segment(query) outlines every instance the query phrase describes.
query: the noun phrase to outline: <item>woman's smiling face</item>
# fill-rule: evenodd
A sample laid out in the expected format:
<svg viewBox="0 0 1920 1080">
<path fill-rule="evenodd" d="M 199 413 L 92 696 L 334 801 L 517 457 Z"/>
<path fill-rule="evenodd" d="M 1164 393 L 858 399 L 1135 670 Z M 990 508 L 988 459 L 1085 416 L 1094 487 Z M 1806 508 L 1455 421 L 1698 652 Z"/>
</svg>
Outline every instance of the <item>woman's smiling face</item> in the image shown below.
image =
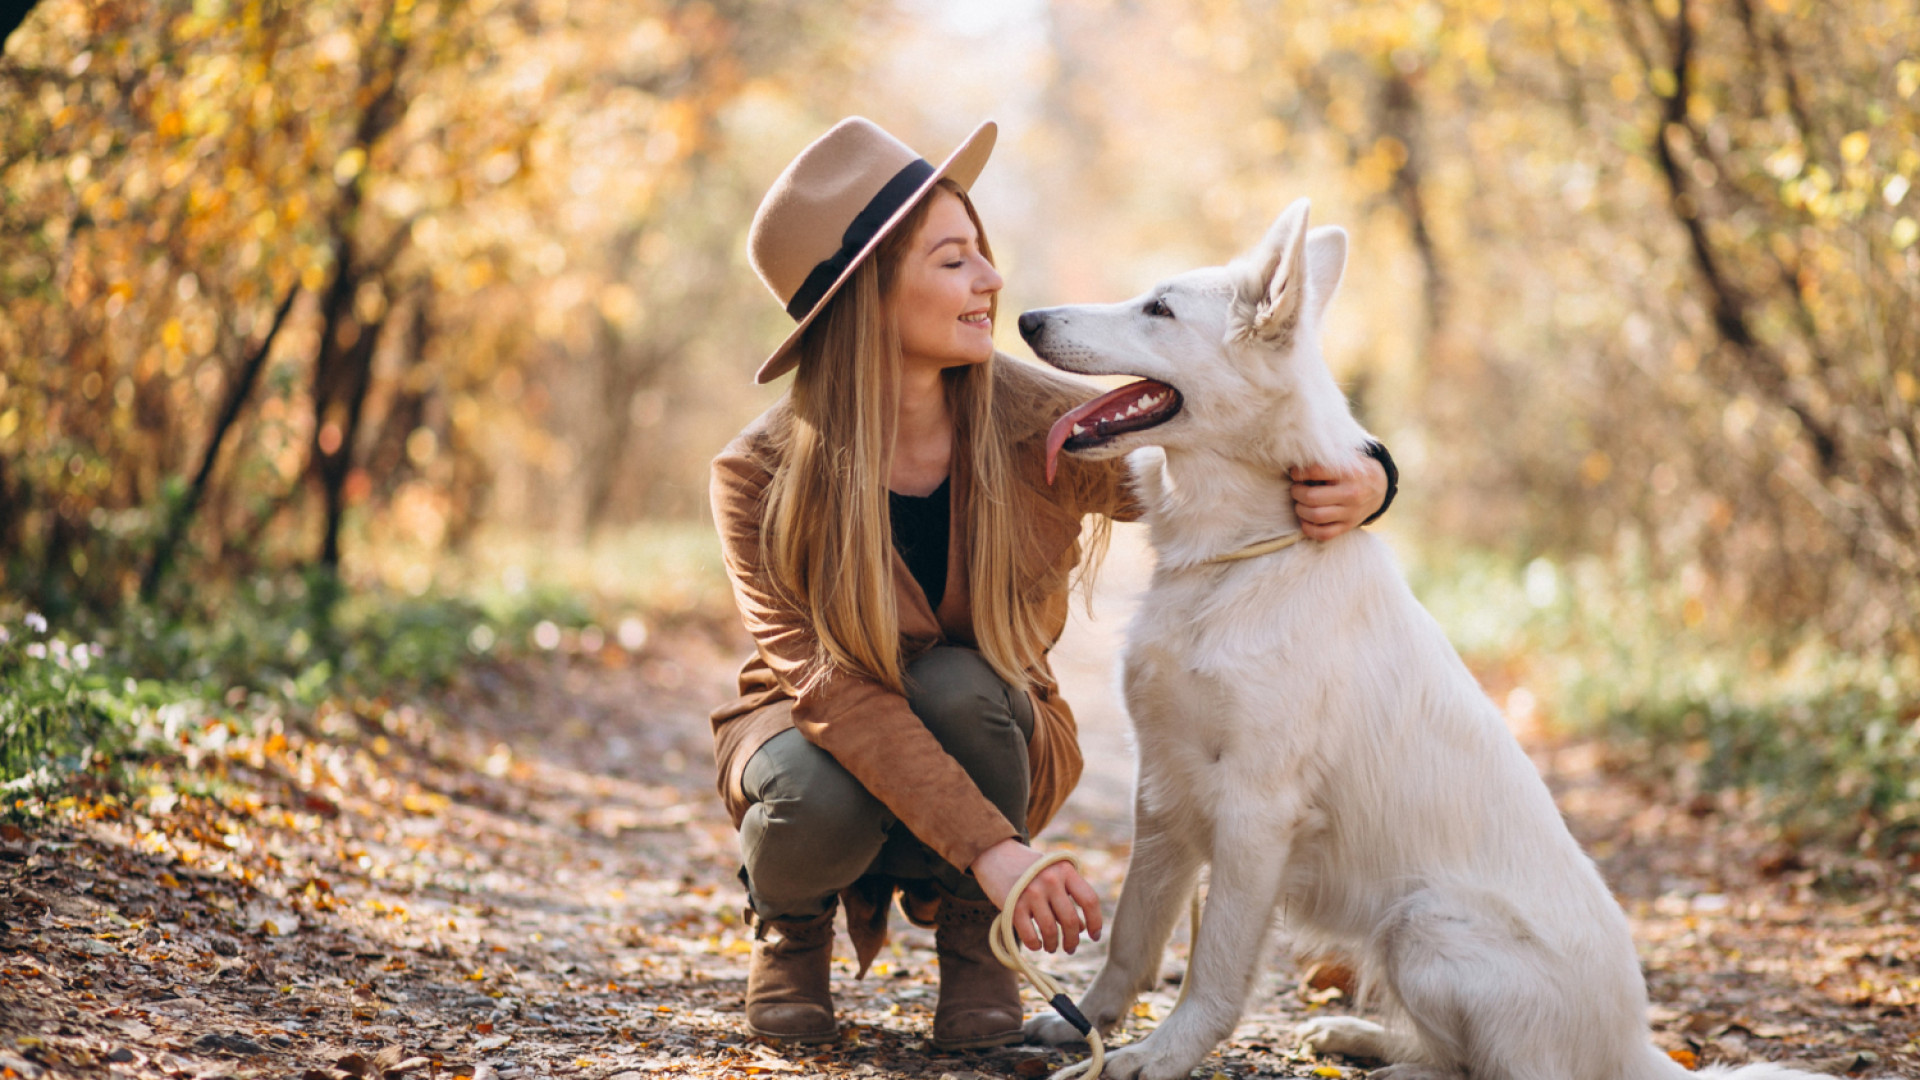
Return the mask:
<svg viewBox="0 0 1920 1080">
<path fill-rule="evenodd" d="M 950 191 L 939 190 L 932 194 L 928 213 L 905 250 L 894 273 L 888 303 L 898 333 L 904 362 L 909 366 L 928 365 L 944 368 L 984 362 L 993 354 L 991 311 L 993 298 L 1005 283 L 981 249 L 978 230 L 961 199 Z"/>
</svg>

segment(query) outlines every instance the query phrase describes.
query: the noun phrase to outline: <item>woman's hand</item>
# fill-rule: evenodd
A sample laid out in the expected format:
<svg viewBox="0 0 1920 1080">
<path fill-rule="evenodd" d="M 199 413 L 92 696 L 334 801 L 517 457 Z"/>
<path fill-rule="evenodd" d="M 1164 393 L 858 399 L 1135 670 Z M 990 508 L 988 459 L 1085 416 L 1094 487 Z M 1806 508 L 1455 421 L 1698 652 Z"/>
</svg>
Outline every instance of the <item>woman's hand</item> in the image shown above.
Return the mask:
<svg viewBox="0 0 1920 1080">
<path fill-rule="evenodd" d="M 1061 862 L 1048 867 L 1035 877 L 1014 904 L 1014 932 L 1027 948 L 1052 952 L 1064 946 L 1066 953 L 1074 953 L 1082 930 L 1097 941 L 1103 924 L 1097 894 L 1070 863 Z M 1020 876 L 1042 856 L 1015 839 L 1007 839 L 987 849 L 974 860 L 970 869 L 990 899 L 1004 911 L 1007 906 L 1007 894 Z"/>
<path fill-rule="evenodd" d="M 1359 525 L 1383 506 L 1387 490 L 1387 475 L 1379 460 L 1367 457 L 1362 474 L 1352 477 L 1340 477 L 1331 470 L 1319 465 L 1295 466 L 1290 471 L 1294 509 L 1305 537 L 1318 541 L 1330 540 Z"/>
</svg>

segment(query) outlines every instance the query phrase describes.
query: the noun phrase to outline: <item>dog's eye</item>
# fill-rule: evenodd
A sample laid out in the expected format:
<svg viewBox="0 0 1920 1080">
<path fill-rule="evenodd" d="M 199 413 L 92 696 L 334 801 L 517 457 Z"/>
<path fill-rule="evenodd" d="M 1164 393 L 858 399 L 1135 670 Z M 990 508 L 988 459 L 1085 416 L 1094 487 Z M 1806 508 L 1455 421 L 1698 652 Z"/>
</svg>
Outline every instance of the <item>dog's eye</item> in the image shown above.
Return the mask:
<svg viewBox="0 0 1920 1080">
<path fill-rule="evenodd" d="M 1144 313 L 1154 317 L 1163 318 L 1174 318 L 1174 313 L 1162 298 L 1156 297 L 1148 303 L 1144 309 Z"/>
</svg>

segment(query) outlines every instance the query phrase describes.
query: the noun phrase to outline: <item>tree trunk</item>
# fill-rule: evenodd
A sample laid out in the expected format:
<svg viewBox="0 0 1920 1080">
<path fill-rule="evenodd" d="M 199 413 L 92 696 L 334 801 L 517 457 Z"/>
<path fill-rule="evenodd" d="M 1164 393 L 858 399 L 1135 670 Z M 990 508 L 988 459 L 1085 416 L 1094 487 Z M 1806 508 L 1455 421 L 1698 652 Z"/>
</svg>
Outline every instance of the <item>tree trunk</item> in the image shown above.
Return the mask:
<svg viewBox="0 0 1920 1080">
<path fill-rule="evenodd" d="M 274 343 L 300 291 L 296 281 L 279 306 L 261 343 L 231 383 L 196 474 L 182 500 L 168 511 L 166 525 L 141 581 L 140 598 L 151 603 L 171 566 L 176 546 L 187 530 L 204 495 L 220 452 L 265 364 Z"/>
</svg>

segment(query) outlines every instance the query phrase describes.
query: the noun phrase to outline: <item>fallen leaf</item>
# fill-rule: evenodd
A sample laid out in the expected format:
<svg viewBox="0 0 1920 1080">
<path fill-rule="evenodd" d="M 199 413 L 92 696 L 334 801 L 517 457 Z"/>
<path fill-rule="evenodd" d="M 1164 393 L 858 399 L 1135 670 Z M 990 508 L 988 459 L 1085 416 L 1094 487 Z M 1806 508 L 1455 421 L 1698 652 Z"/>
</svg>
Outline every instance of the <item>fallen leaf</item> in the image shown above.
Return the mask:
<svg viewBox="0 0 1920 1080">
<path fill-rule="evenodd" d="M 1670 1058 L 1690 1071 L 1698 1069 L 1698 1056 L 1690 1049 L 1678 1049 L 1667 1052 Z"/>
</svg>

